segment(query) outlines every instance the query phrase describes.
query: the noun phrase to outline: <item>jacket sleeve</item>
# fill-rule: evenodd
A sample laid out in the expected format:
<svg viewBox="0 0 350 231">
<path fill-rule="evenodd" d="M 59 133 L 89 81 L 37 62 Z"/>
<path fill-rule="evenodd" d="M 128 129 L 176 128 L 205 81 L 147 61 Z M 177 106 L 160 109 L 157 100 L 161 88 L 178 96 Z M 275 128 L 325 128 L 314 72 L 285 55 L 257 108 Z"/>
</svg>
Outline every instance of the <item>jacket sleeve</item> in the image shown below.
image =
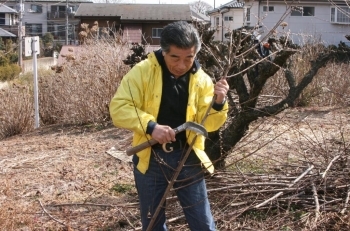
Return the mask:
<svg viewBox="0 0 350 231">
<path fill-rule="evenodd" d="M 197 122 L 201 122 L 206 115 L 205 115 L 209 106 L 212 102 L 214 94 L 214 85 L 211 79 L 208 75 L 203 72 L 202 86 L 201 91 L 199 95 L 198 104 L 199 108 L 198 112 L 198 116 L 200 120 Z M 222 109 L 223 110 L 217 111 L 211 107 L 205 121 L 204 125 L 206 128 L 208 132 L 210 132 L 218 130 L 225 122 L 227 118 L 228 106 L 227 102 L 226 101 L 224 105 Z"/>
<path fill-rule="evenodd" d="M 144 97 L 145 87 L 143 77 L 142 66 L 136 65 L 124 76 L 115 94 L 110 103 L 109 109 L 111 118 L 114 125 L 118 127 L 127 129 L 139 134 L 146 134 L 147 124 L 150 120 L 155 120 L 154 116 L 150 114 L 145 112 L 145 101 Z"/>
</svg>

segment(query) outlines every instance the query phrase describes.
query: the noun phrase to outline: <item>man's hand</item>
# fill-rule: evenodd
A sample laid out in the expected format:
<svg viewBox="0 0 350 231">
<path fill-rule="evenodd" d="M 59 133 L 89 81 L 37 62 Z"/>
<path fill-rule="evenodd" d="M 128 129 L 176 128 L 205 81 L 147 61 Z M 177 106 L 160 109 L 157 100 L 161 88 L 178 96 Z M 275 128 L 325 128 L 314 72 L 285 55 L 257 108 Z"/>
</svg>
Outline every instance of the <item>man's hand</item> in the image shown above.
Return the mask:
<svg viewBox="0 0 350 231">
<path fill-rule="evenodd" d="M 161 125 L 157 124 L 154 129 L 151 136 L 154 139 L 160 143 L 160 144 L 172 142 L 177 140 L 175 138 L 175 133 L 173 129 L 170 127 L 165 125 Z"/>
<path fill-rule="evenodd" d="M 226 80 L 227 79 L 220 79 L 215 85 L 214 90 L 214 94 L 217 96 L 215 102 L 218 104 L 222 104 L 224 101 L 226 96 L 229 89 L 229 86 Z"/>
</svg>

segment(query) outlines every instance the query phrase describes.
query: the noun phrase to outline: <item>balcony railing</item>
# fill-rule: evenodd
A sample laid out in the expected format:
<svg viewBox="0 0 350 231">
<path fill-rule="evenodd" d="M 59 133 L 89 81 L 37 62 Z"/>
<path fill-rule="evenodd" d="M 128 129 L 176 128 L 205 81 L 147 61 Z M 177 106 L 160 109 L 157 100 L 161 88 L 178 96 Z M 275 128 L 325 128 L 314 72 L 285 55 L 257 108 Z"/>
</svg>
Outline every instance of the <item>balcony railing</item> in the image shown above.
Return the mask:
<svg viewBox="0 0 350 231">
<path fill-rule="evenodd" d="M 65 19 L 66 17 L 66 11 L 58 11 L 53 12 L 47 12 L 47 18 L 48 20 L 52 20 Z M 72 19 L 73 17 L 74 19 L 74 15 L 72 14 L 68 14 L 68 17 Z"/>
</svg>

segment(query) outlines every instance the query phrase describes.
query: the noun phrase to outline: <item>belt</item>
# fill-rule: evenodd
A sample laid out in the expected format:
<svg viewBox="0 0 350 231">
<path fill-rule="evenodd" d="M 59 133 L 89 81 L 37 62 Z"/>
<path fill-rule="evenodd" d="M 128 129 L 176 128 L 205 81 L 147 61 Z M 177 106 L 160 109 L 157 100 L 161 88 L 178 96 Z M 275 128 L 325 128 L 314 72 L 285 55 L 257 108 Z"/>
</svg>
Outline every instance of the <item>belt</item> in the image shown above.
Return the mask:
<svg viewBox="0 0 350 231">
<path fill-rule="evenodd" d="M 178 140 L 177 141 L 169 143 L 166 143 L 164 146 L 167 149 L 165 150 L 163 149 L 163 144 L 160 144 L 158 143 L 152 146 L 153 149 L 161 149 L 165 151 L 166 151 L 170 152 L 175 150 L 184 149 L 187 143 L 186 141 Z"/>
</svg>

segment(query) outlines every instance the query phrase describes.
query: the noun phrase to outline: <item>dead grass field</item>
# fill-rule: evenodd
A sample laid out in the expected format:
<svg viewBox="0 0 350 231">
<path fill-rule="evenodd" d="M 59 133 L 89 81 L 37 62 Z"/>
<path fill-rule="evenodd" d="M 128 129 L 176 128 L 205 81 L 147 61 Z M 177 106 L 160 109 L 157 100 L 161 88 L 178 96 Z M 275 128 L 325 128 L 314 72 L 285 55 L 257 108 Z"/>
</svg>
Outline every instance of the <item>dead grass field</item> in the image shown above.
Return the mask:
<svg viewBox="0 0 350 231">
<path fill-rule="evenodd" d="M 55 125 L 40 128 L 32 132 L 8 138 L 0 141 L 0 230 L 8 231 L 13 230 L 134 230 L 140 226 L 137 207 L 137 196 L 133 186 L 133 177 L 130 164 L 122 162 L 106 153 L 110 148 L 115 146 L 122 151 L 129 145 L 127 139 L 131 134 L 127 131 L 118 129 L 111 126 L 104 127 L 92 126 L 64 126 Z M 340 126 L 349 142 L 350 130 L 350 108 L 310 108 L 298 109 L 287 109 L 276 118 L 268 118 L 269 132 L 264 135 L 260 141 L 251 142 L 249 139 L 255 140 L 254 135 L 244 141 L 248 145 L 243 148 L 247 152 L 256 148 L 258 142 L 262 142 L 266 139 L 274 137 L 283 131 L 283 135 L 278 137 L 256 153 L 255 156 L 269 156 L 274 157 L 276 153 L 287 156 L 297 155 L 297 147 L 301 147 L 300 131 L 308 136 L 324 140 L 337 139 Z M 230 227 L 222 230 L 248 230 L 233 222 Z M 184 224 L 170 230 L 187 230 Z M 306 138 L 305 143 L 309 142 Z"/>
</svg>

